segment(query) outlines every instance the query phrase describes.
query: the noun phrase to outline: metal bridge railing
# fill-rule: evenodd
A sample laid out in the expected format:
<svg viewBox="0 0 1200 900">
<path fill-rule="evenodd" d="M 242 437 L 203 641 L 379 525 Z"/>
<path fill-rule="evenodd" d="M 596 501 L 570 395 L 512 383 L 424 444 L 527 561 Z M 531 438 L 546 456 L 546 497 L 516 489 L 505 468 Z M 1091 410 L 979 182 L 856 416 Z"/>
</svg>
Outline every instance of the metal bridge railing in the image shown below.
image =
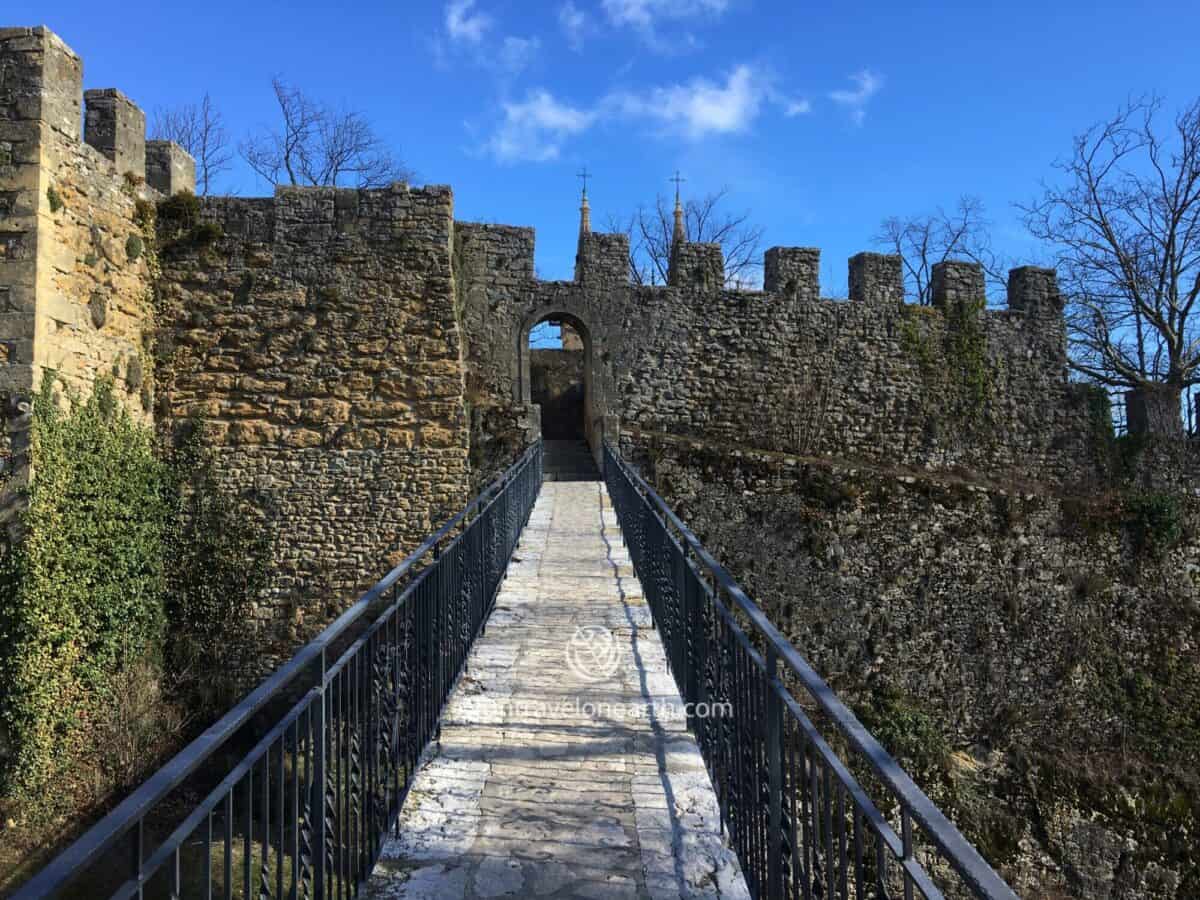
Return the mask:
<svg viewBox="0 0 1200 900">
<path fill-rule="evenodd" d="M 943 897 L 943 888 L 953 896 L 1014 899 L 1016 895 L 874 738 L 646 482 L 606 443 L 604 449 L 604 479 L 680 693 L 690 709 L 727 705 L 733 715 L 690 720 L 716 792 L 724 824 L 754 898 L 840 898 Z M 850 770 L 858 771 L 880 797 L 884 813 Z M 810 714 L 829 726 L 823 736 Z"/>
<path fill-rule="evenodd" d="M 395 824 L 422 751 L 436 735 L 439 716 L 492 609 L 499 586 L 542 483 L 542 449 L 539 443 L 298 653 L 19 890 L 13 900 L 64 895 L 86 897 L 322 898 L 355 896 L 372 871 L 386 835 Z M 316 684 L 274 722 L 203 799 L 175 815 L 163 840 L 154 839 L 166 816 L 162 804 L 195 772 L 218 765 L 241 728 L 307 687 L 306 672 Z"/>
</svg>

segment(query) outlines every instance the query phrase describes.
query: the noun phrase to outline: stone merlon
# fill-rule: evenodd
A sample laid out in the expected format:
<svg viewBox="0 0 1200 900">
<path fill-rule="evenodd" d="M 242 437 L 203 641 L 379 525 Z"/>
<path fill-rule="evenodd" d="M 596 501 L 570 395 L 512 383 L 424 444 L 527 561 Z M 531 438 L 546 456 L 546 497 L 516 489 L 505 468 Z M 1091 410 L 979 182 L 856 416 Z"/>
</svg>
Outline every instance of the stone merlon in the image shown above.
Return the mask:
<svg viewBox="0 0 1200 900">
<path fill-rule="evenodd" d="M 790 247 L 772 247 L 764 254 L 764 289 L 767 293 L 780 294 L 803 299 L 816 299 L 819 295 L 819 272 L 820 250 L 816 248 Z"/>
<path fill-rule="evenodd" d="M 146 125 L 144 112 L 118 89 L 108 88 L 87 90 L 84 94 L 86 108 L 84 137 L 86 142 L 114 162 L 119 173 L 132 173 L 144 178 L 146 169 Z"/>
<path fill-rule="evenodd" d="M 848 284 L 850 300 L 873 304 L 898 306 L 903 303 L 904 293 L 902 261 L 900 256 L 866 252 L 851 257 L 849 261 Z"/>
</svg>

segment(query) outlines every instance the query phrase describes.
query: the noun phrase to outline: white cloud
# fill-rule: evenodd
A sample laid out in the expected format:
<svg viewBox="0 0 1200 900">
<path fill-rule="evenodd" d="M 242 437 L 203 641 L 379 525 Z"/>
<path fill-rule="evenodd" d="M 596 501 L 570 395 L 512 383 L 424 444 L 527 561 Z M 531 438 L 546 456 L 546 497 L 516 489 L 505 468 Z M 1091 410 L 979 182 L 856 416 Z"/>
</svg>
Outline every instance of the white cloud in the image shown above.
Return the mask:
<svg viewBox="0 0 1200 900">
<path fill-rule="evenodd" d="M 723 85 L 698 77 L 687 83 L 655 88 L 645 94 L 624 93 L 611 95 L 606 102 L 621 114 L 630 117 L 642 117 L 657 121 L 669 131 L 680 133 L 689 138 L 696 139 L 712 134 L 723 134 L 744 131 L 757 117 L 769 90 L 768 80 L 745 63 L 732 70 Z"/>
<path fill-rule="evenodd" d="M 471 13 L 476 0 L 452 0 L 446 5 L 445 18 L 445 28 L 452 41 L 460 41 L 472 44 L 480 44 L 485 31 L 493 24 L 491 18 L 482 12 Z"/>
<path fill-rule="evenodd" d="M 704 45 L 690 30 L 679 33 L 677 29 L 668 36 L 660 33 L 668 23 L 693 23 L 717 19 L 727 10 L 730 0 L 602 0 L 602 8 L 609 24 L 614 27 L 634 29 L 646 47 L 657 54 L 668 55 L 694 51 Z"/>
<path fill-rule="evenodd" d="M 788 118 L 810 113 L 812 109 L 812 103 L 807 99 L 802 98 L 797 100 L 786 101 L 784 104 L 784 113 Z"/>
<path fill-rule="evenodd" d="M 436 63 L 443 67 L 449 64 L 451 50 L 459 60 L 466 60 L 481 68 L 489 69 L 501 76 L 515 76 L 528 67 L 533 61 L 541 46 L 539 38 L 511 35 L 493 40 L 488 37 L 495 23 L 492 17 L 476 8 L 476 0 L 452 0 L 446 5 L 444 19 L 446 40 L 435 39 L 432 44 Z"/>
<path fill-rule="evenodd" d="M 558 20 L 571 48 L 577 52 L 581 49 L 590 24 L 588 16 L 573 3 L 569 0 L 559 9 Z"/>
<path fill-rule="evenodd" d="M 662 19 L 687 19 L 705 15 L 718 16 L 728 8 L 728 0 L 603 0 L 602 6 L 610 22 L 615 25 L 647 29 L 652 28 L 656 21 Z"/>
<path fill-rule="evenodd" d="M 557 159 L 563 141 L 588 129 L 596 119 L 597 114 L 575 108 L 560 102 L 544 89 L 530 91 L 523 103 L 503 103 L 504 120 L 483 148 L 499 161 L 508 163 L 522 161 L 540 162 Z"/>
<path fill-rule="evenodd" d="M 865 69 L 851 75 L 850 79 L 857 85 L 854 90 L 841 89 L 830 92 L 829 97 L 835 102 L 847 108 L 855 124 L 861 125 L 865 118 L 867 102 L 883 87 L 883 77 Z"/>
<path fill-rule="evenodd" d="M 809 110 L 808 100 L 782 101 L 773 91 L 770 76 L 745 63 L 734 68 L 723 80 L 696 78 L 684 83 L 664 85 L 641 91 L 620 91 L 607 94 L 590 107 L 578 107 L 557 99 L 545 87 L 530 91 L 523 101 L 502 103 L 503 117 L 482 149 L 500 162 L 539 162 L 557 159 L 565 142 L 602 123 L 643 123 L 662 136 L 677 136 L 688 140 L 744 132 L 754 123 L 767 103 L 781 106 L 787 115 L 798 115 Z"/>
<path fill-rule="evenodd" d="M 513 36 L 507 36 L 504 40 L 498 52 L 497 61 L 499 68 L 509 74 L 515 75 L 527 67 L 532 61 L 540 47 L 540 40 L 536 37 L 524 38 Z"/>
</svg>

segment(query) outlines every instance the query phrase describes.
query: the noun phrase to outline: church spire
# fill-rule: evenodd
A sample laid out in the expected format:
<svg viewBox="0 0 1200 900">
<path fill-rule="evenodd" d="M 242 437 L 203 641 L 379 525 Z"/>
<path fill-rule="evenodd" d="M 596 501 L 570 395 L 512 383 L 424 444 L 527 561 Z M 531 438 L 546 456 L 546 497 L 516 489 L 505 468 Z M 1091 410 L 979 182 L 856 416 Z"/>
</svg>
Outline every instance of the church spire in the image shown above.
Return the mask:
<svg viewBox="0 0 1200 900">
<path fill-rule="evenodd" d="M 674 176 L 671 180 L 675 183 L 675 193 L 674 224 L 672 246 L 674 246 L 687 240 L 684 222 L 684 211 L 681 203 L 680 190 L 680 185 L 685 179 L 682 178 L 677 170 Z"/>
<path fill-rule="evenodd" d="M 590 175 L 585 166 L 577 175 L 581 180 L 583 185 L 580 212 L 581 216 L 580 223 L 580 236 L 590 233 L 591 229 L 590 222 L 590 207 L 587 192 L 587 181 Z"/>
</svg>

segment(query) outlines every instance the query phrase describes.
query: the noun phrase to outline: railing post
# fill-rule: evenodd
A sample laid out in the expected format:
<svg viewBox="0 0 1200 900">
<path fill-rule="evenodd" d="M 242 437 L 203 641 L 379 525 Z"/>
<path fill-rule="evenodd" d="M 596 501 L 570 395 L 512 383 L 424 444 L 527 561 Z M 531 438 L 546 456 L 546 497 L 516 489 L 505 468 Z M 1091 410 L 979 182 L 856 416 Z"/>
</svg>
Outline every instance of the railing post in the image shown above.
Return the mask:
<svg viewBox="0 0 1200 900">
<path fill-rule="evenodd" d="M 779 682 L 778 677 L 779 669 L 777 652 L 773 646 L 768 645 L 766 659 L 767 666 L 766 701 L 768 767 L 769 817 L 767 844 L 767 855 L 768 873 L 766 897 L 770 900 L 782 900 L 784 893 L 784 876 L 782 854 L 783 805 L 783 705 L 778 690 Z"/>
<path fill-rule="evenodd" d="M 698 579 L 688 559 L 689 547 L 685 541 L 681 546 L 682 566 L 682 601 L 683 613 L 685 702 L 692 705 L 693 710 L 699 700 L 697 670 L 698 643 L 697 634 L 700 624 L 698 604 Z M 696 727 L 694 712 L 687 723 L 691 729 Z"/>
<path fill-rule="evenodd" d="M 139 819 L 133 833 L 132 844 L 132 879 L 136 881 L 137 885 L 136 895 L 139 899 L 143 897 L 143 887 L 142 866 L 144 858 L 144 819 Z"/>
<path fill-rule="evenodd" d="M 323 651 L 322 656 L 322 680 L 313 704 L 313 755 L 314 773 L 310 804 L 313 834 L 312 858 L 313 868 L 313 900 L 325 900 L 327 819 L 326 814 L 326 686 L 324 682 L 325 663 Z"/>
</svg>

